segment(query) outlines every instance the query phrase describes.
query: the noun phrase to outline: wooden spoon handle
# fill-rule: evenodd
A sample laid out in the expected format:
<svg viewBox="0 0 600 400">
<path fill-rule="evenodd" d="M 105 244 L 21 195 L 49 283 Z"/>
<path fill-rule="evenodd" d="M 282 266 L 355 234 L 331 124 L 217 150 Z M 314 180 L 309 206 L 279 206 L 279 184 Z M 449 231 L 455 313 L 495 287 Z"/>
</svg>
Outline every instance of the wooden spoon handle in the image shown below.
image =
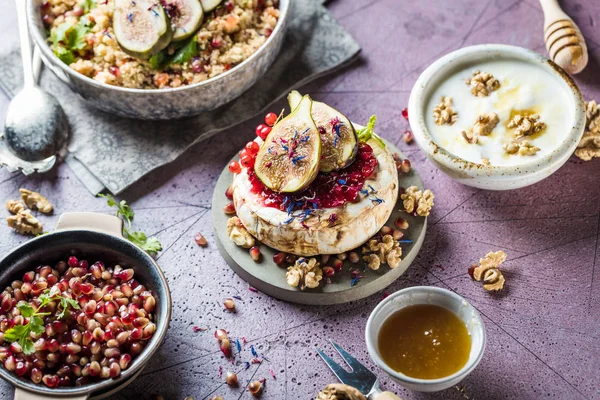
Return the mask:
<svg viewBox="0 0 600 400">
<path fill-rule="evenodd" d="M 572 20 L 561 8 L 557 0 L 539 0 L 541 5 L 544 16 L 544 30 L 548 29 L 548 26 L 558 21 L 563 20 Z"/>
<path fill-rule="evenodd" d="M 402 399 L 393 393 L 388 391 L 384 391 L 386 392 L 382 392 L 375 395 L 372 400 L 402 400 Z"/>
</svg>

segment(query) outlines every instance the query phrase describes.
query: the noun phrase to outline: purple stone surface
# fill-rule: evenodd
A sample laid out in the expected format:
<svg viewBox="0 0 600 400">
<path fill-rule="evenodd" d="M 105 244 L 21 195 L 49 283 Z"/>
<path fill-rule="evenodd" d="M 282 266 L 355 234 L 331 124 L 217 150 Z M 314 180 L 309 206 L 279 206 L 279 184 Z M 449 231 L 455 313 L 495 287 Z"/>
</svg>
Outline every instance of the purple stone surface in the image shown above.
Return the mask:
<svg viewBox="0 0 600 400">
<path fill-rule="evenodd" d="M 492 42 L 519 45 L 544 53 L 541 12 L 536 0 L 455 1 L 339 0 L 329 4 L 333 13 L 363 47 L 361 60 L 337 74 L 323 78 L 301 89 L 345 112 L 353 121 L 362 122 L 375 112 L 378 117 L 378 132 L 401 148 L 411 159 L 427 186 L 437 194 L 425 243 L 417 260 L 387 292 L 414 285 L 433 285 L 448 288 L 466 297 L 483 315 L 488 335 L 488 346 L 482 362 L 460 385 L 469 399 L 529 398 L 599 399 L 598 366 L 600 362 L 600 264 L 599 226 L 600 222 L 600 160 L 584 163 L 574 157 L 553 176 L 533 186 L 516 191 L 488 192 L 456 184 L 438 171 L 413 144 L 402 143 L 401 134 L 409 125 L 401 116 L 414 80 L 427 65 L 445 53 L 467 45 Z M 262 399 L 312 399 L 323 386 L 337 380 L 315 354 L 314 344 L 331 352 L 326 339 L 334 338 L 381 377 L 382 387 L 397 393 L 404 399 L 464 399 L 456 387 L 436 394 L 412 393 L 391 382 L 369 359 L 364 342 L 364 326 L 371 310 L 382 299 L 382 293 L 348 305 L 313 307 L 288 304 L 251 291 L 225 264 L 214 245 L 209 209 L 213 186 L 226 161 L 254 136 L 254 124 L 248 122 L 194 147 L 177 161 L 147 176 L 121 196 L 132 204 L 137 213 L 135 226 L 159 238 L 165 247 L 158 259 L 170 282 L 174 301 L 173 320 L 165 343 L 140 377 L 112 399 L 145 399 L 158 392 L 166 399 L 206 399 L 218 394 L 227 399 L 251 398 L 243 386 L 248 379 L 267 378 Z M 69 211 L 111 212 L 102 199 L 92 197 L 65 164 L 43 176 L 26 177 L 0 170 L 0 203 L 16 197 L 19 186 L 45 193 L 55 205 L 55 215 L 39 217 L 48 231 L 54 228 L 59 214 Z M 568 0 L 563 5 L 581 27 L 591 53 L 587 69 L 575 78 L 587 99 L 600 99 L 600 30 L 600 3 L 590 0 Z M 500 295 L 487 294 L 467 276 L 467 267 L 489 251 L 504 250 L 509 256 L 504 268 L 508 288 Z M 245 370 L 241 364 L 232 365 L 222 357 L 212 333 L 216 327 L 226 329 L 233 338 L 248 338 L 236 362 L 251 360 L 250 344 L 269 360 Z M 0 16 L 0 46 L 17 41 L 14 5 L 7 0 Z M 28 239 L 0 227 L 0 255 Z M 239 371 L 240 389 L 227 388 L 218 369 Z M 222 297 L 239 296 L 236 315 L 223 311 Z M 192 239 L 196 232 L 204 233 L 210 245 L 200 249 Z M 12 387 L 0 381 L 0 399 L 12 399 Z M 0 98 L 0 117 L 4 114 L 8 99 Z M 192 326 L 207 327 L 207 332 L 193 332 Z M 284 108 L 283 101 L 272 110 Z"/>
</svg>

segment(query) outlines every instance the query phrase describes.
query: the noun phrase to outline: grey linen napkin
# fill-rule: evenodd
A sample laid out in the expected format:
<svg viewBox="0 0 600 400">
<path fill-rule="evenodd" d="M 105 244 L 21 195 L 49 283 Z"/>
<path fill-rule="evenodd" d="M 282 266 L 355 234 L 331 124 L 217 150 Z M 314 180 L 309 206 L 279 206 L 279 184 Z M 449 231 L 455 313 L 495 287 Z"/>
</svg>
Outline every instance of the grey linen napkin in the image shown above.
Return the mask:
<svg viewBox="0 0 600 400">
<path fill-rule="evenodd" d="M 66 161 L 78 177 L 94 195 L 106 189 L 116 195 L 151 171 L 174 160 L 192 145 L 253 117 L 290 90 L 333 70 L 353 59 L 360 50 L 359 46 L 352 38 L 330 15 L 320 0 L 294 0 L 290 16 L 290 26 L 280 54 L 267 74 L 271 79 L 262 79 L 239 98 L 216 110 L 189 119 L 166 122 L 149 122 L 117 117 L 97 110 L 89 106 L 46 69 L 42 75 L 41 85 L 55 95 L 65 110 L 71 124 L 72 136 Z M 17 93 L 22 83 L 21 64 L 17 49 L 13 48 L 0 54 L 0 87 L 11 97 Z"/>
</svg>

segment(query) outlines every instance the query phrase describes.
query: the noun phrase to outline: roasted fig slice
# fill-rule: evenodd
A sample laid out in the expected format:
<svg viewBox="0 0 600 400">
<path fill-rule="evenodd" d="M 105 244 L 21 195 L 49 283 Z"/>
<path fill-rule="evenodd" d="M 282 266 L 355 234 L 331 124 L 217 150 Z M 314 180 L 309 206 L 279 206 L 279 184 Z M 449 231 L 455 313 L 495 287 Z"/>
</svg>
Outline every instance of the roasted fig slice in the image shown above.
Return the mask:
<svg viewBox="0 0 600 400">
<path fill-rule="evenodd" d="M 349 165 L 355 159 L 358 148 L 358 140 L 354 127 L 347 117 L 335 109 L 322 102 L 313 101 L 312 111 L 311 111 L 313 119 L 319 130 L 322 143 L 322 151 L 323 155 L 320 166 L 320 171 L 325 172 L 329 172 L 341 169 Z M 295 109 L 302 99 L 302 95 L 296 91 L 292 91 L 288 96 L 288 101 L 291 111 Z"/>
<path fill-rule="evenodd" d="M 146 59 L 159 52 L 168 46 L 173 35 L 171 27 L 171 23 L 169 19 L 160 3 L 153 0 L 116 0 L 113 16 L 113 29 L 117 40 L 123 51 L 137 58 Z"/>
<path fill-rule="evenodd" d="M 258 152 L 254 168 L 257 176 L 270 190 L 287 193 L 300 191 L 307 187 L 317 176 L 321 157 L 321 139 L 311 115 L 311 108 L 313 103 L 309 96 L 304 96 L 294 111 L 275 125 L 265 140 Z"/>
<path fill-rule="evenodd" d="M 202 7 L 206 13 L 210 12 L 216 8 L 221 4 L 222 0 L 200 0 Z"/>
<path fill-rule="evenodd" d="M 204 13 L 202 6 L 199 0 L 164 0 L 163 5 L 171 20 L 173 28 L 173 34 L 172 41 L 175 42 L 185 40 L 194 34 L 200 27 L 203 21 Z"/>
</svg>

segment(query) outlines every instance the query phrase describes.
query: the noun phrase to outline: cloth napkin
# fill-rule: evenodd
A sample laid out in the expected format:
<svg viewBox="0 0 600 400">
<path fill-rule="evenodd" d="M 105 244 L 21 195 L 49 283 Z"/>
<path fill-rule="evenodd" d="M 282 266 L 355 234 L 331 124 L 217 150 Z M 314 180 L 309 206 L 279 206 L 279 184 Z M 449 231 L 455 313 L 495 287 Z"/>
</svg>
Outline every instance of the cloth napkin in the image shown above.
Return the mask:
<svg viewBox="0 0 600 400">
<path fill-rule="evenodd" d="M 114 194 L 118 194 L 151 171 L 174 160 L 194 144 L 253 117 L 291 90 L 339 67 L 354 59 L 360 50 L 359 46 L 345 30 L 331 17 L 321 0 L 292 0 L 288 31 L 280 54 L 266 75 L 279 78 L 275 80 L 262 79 L 239 98 L 216 110 L 183 120 L 162 122 L 135 120 L 113 116 L 90 107 L 49 71 L 45 69 L 41 78 L 41 86 L 57 97 L 70 120 L 72 136 L 65 161 L 91 192 L 95 194 L 107 189 Z M 17 93 L 22 83 L 21 63 L 17 47 L 0 51 L 0 87 L 11 97 Z"/>
</svg>

